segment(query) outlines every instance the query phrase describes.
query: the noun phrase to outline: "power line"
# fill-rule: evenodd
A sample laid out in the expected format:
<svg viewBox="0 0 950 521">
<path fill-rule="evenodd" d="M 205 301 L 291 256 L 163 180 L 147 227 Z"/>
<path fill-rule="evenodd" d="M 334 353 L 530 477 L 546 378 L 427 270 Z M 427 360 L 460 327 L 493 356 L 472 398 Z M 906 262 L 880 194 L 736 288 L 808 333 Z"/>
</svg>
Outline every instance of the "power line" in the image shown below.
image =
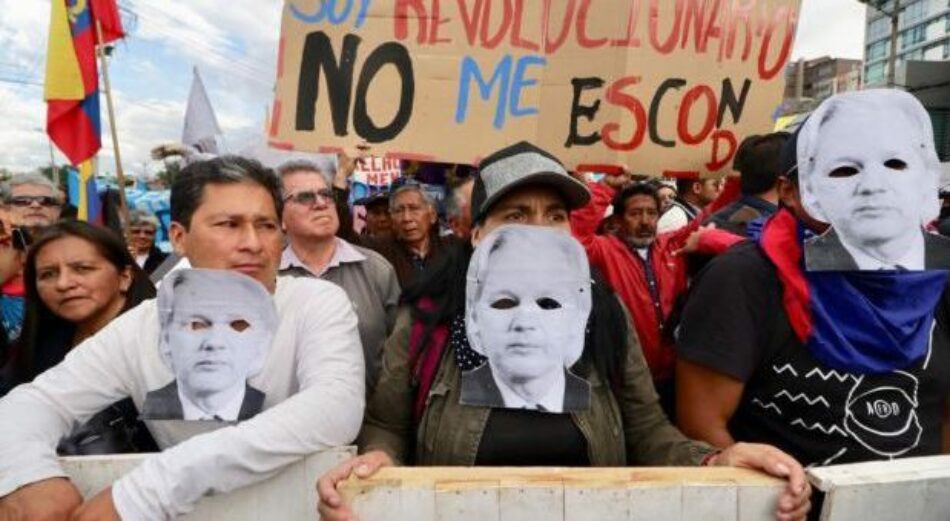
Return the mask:
<svg viewBox="0 0 950 521">
<path fill-rule="evenodd" d="M 28 86 L 43 87 L 45 85 L 41 82 L 25 79 L 0 77 L 0 83 L 5 83 L 21 85 Z"/>
</svg>

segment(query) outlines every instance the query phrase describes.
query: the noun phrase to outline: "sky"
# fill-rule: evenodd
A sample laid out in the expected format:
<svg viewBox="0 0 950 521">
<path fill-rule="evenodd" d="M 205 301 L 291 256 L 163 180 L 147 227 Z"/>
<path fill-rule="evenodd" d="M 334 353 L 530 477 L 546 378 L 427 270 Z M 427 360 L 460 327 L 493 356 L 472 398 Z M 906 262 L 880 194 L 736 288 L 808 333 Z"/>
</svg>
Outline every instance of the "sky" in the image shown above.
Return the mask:
<svg viewBox="0 0 950 521">
<path fill-rule="evenodd" d="M 266 108 L 272 101 L 282 0 L 119 0 L 130 36 L 118 45 L 110 66 L 123 164 L 127 175 L 137 176 L 155 172 L 161 165 L 150 160 L 149 151 L 158 144 L 179 141 L 193 68 L 198 66 L 224 134 L 219 142 L 226 151 L 237 152 L 262 142 Z M 45 132 L 46 107 L 42 99 L 50 5 L 49 0 L 0 0 L 0 151 L 0 166 L 19 173 L 50 164 L 50 148 Z M 862 55 L 865 9 L 857 0 L 803 0 L 793 59 L 829 56 L 860 59 Z M 103 150 L 99 157 L 103 170 L 114 170 L 108 118 L 103 101 Z M 64 162 L 63 155 L 54 150 L 56 163 Z"/>
</svg>

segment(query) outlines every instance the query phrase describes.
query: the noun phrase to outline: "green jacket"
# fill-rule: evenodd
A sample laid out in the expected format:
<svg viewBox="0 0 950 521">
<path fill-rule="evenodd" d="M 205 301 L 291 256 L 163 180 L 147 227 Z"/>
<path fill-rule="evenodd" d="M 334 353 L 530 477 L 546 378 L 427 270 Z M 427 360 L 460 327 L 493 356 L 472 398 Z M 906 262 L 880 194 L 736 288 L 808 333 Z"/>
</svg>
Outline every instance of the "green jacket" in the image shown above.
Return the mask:
<svg viewBox="0 0 950 521">
<path fill-rule="evenodd" d="M 372 397 L 368 402 L 362 430 L 358 441 L 361 452 L 383 450 L 399 465 L 474 466 L 480 443 L 491 409 L 486 407 L 462 406 L 459 402 L 461 372 L 455 362 L 451 346 L 447 346 L 427 400 L 426 410 L 416 430 L 412 418 L 414 396 L 408 359 L 411 319 L 409 309 L 403 308 L 399 314 L 394 331 L 385 344 L 380 376 Z M 593 466 L 624 466 L 629 464 L 651 466 L 696 466 L 714 449 L 707 444 L 690 440 L 671 424 L 662 410 L 633 327 L 628 324 L 628 353 L 622 385 L 618 397 L 597 373 L 584 367 L 574 369 L 591 384 L 591 408 L 572 414 L 573 420 L 588 442 L 589 460 Z"/>
</svg>

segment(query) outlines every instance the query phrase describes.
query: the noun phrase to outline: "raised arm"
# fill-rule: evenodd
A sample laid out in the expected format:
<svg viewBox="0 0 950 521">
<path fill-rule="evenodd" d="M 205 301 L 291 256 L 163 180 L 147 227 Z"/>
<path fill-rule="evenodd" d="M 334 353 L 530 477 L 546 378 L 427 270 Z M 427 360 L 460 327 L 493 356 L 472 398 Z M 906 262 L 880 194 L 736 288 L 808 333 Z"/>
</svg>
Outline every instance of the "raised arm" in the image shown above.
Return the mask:
<svg viewBox="0 0 950 521">
<path fill-rule="evenodd" d="M 731 176 L 726 178 L 724 188 L 718 197 L 708 205 L 688 224 L 676 230 L 661 234 L 670 237 L 669 246 L 677 250 L 683 248 L 690 236 L 700 228 L 702 224 L 709 216 L 732 203 L 739 198 L 741 191 L 740 178 Z"/>
</svg>

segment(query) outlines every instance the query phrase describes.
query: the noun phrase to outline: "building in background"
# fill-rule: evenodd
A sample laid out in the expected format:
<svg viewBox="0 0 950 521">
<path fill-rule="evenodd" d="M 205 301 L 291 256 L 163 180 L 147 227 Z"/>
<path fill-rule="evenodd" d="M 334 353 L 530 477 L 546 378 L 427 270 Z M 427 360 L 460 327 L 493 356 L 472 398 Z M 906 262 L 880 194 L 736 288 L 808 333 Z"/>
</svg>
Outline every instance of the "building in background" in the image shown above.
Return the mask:
<svg viewBox="0 0 950 521">
<path fill-rule="evenodd" d="M 789 64 L 786 69 L 786 99 L 812 99 L 816 104 L 835 94 L 847 91 L 858 90 L 861 85 L 861 78 L 862 62 L 859 60 L 825 57 L 809 60 L 802 59 Z"/>
<path fill-rule="evenodd" d="M 900 0 L 899 31 L 897 42 L 897 69 L 909 61 L 945 61 L 950 59 L 950 0 Z M 890 54 L 891 18 L 887 13 L 893 12 L 894 0 L 883 2 L 879 10 L 872 6 L 867 9 L 867 27 L 865 37 L 865 60 L 864 83 L 866 87 L 882 87 L 887 85 L 888 60 Z"/>
</svg>

